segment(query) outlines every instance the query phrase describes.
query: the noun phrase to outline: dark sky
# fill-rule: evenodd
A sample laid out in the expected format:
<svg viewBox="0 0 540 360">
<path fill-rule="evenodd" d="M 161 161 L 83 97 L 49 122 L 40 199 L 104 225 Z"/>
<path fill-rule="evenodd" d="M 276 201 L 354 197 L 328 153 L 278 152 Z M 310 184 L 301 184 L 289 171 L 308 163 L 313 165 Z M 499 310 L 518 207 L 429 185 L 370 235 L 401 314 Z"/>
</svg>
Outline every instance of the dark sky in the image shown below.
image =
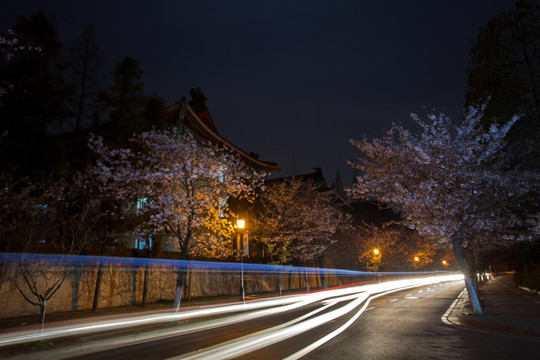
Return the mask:
<svg viewBox="0 0 540 360">
<path fill-rule="evenodd" d="M 10 2 L 0 13 L 0 32 L 4 33 L 15 23 L 18 14 L 29 16 L 41 7 L 55 24 L 62 42 L 67 43 L 80 36 L 82 28 L 88 24 L 94 25 L 107 60 L 107 74 L 124 57 L 129 56 L 138 60 L 144 70 L 145 92 L 160 95 L 168 105 L 177 101 L 193 87 L 200 87 L 207 97 L 207 106 L 221 135 L 244 150 L 260 154 L 261 160 L 276 161 L 282 170 L 281 175 L 308 173 L 320 166 L 330 185 L 339 169 L 346 184 L 350 183 L 352 171 L 345 161 L 354 159 L 354 148 L 347 140 L 362 138 L 365 134 L 378 136 L 395 121 L 407 121 L 411 112 L 424 113 L 428 111 L 444 112 L 454 118 L 461 114 L 466 86 L 466 69 L 471 41 L 492 16 L 513 6 L 513 0 L 467 0 L 323 1 L 263 0 L 229 1 L 218 0 L 122 1 L 116 0 L 100 1 L 25 0 Z"/>
</svg>

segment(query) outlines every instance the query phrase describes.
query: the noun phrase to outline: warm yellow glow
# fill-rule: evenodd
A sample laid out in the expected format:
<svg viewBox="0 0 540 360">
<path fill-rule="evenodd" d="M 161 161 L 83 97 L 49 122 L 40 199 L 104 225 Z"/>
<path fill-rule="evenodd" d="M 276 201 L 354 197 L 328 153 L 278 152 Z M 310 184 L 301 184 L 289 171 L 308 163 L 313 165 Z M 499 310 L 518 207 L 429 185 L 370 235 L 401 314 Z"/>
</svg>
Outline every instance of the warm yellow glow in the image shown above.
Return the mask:
<svg viewBox="0 0 540 360">
<path fill-rule="evenodd" d="M 419 257 L 417 256 L 415 256 L 414 259 L 417 263 L 419 261 Z"/>
<path fill-rule="evenodd" d="M 237 228 L 240 229 L 244 229 L 245 227 L 245 220 L 241 219 L 237 219 Z"/>
<path fill-rule="evenodd" d="M 443 259 L 442 264 L 446 266 L 447 265 L 448 265 L 447 261 L 445 259 L 444 261 Z"/>
<path fill-rule="evenodd" d="M 379 255 L 379 249 L 374 249 L 373 251 L 374 255 Z"/>
</svg>

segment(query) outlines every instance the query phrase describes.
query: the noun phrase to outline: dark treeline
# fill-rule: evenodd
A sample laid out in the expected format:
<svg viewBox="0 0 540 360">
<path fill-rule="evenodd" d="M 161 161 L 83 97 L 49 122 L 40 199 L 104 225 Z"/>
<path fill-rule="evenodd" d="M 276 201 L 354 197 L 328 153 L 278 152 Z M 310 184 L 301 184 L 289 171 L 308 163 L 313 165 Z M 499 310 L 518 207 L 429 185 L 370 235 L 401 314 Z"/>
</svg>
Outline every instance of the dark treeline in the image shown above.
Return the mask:
<svg viewBox="0 0 540 360">
<path fill-rule="evenodd" d="M 0 44 L 0 177 L 3 207 L 0 243 L 0 251 L 38 251 L 68 253 L 102 253 L 123 247 L 118 237 L 109 235 L 121 233 L 131 225 L 114 218 L 116 202 L 99 197 L 98 186 L 88 175 L 95 159 L 87 144 L 90 132 L 104 137 L 106 141 L 120 145 L 126 142 L 132 134 L 156 128 L 165 128 L 165 109 L 163 101 L 157 96 L 144 94 L 143 71 L 136 60 L 128 57 L 117 63 L 108 82 L 104 73 L 105 59 L 92 26 L 82 28 L 80 37 L 71 44 L 62 44 L 58 38 L 56 29 L 44 12 L 40 11 L 30 16 L 20 16 L 10 31 L 3 35 Z"/>
</svg>

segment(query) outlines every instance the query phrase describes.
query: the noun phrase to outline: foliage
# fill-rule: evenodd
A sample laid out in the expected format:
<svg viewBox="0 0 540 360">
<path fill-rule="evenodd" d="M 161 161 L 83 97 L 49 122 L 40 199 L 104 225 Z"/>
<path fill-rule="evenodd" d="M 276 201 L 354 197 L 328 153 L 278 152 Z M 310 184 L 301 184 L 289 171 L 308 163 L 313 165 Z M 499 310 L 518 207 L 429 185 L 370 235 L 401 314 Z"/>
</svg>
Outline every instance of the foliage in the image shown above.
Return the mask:
<svg viewBox="0 0 540 360">
<path fill-rule="evenodd" d="M 113 84 L 109 90 L 100 92 L 98 101 L 110 112 L 110 120 L 108 124 L 108 128 L 110 133 L 106 140 L 111 140 L 115 142 L 124 142 L 134 134 L 138 134 L 144 131 L 149 131 L 154 127 L 161 129 L 165 128 L 164 106 L 162 100 L 155 96 L 148 96 L 143 94 L 143 84 L 141 80 L 143 73 L 139 63 L 134 59 L 127 57 L 118 63 L 112 73 L 114 80 Z"/>
<path fill-rule="evenodd" d="M 423 267 L 432 262 L 435 254 L 435 247 L 419 236 L 417 232 L 398 225 L 390 223 L 380 227 L 366 224 L 362 227 L 359 237 L 356 242 L 349 245 L 348 251 L 356 254 L 359 264 L 369 271 L 398 271 L 415 270 Z M 378 254 L 374 254 L 374 249 L 378 249 Z"/>
<path fill-rule="evenodd" d="M 63 121 L 67 113 L 65 103 L 67 89 L 61 75 L 64 65 L 60 59 L 61 44 L 57 39 L 56 30 L 43 12 L 38 12 L 29 19 L 20 16 L 11 33 L 3 37 L 0 44 L 7 54 L 0 63 L 0 85 L 3 93 L 0 99 L 0 132 L 2 136 L 0 142 L 0 177 L 32 176 L 55 167 L 58 161 L 58 147 L 53 137 L 48 134 L 47 127 Z"/>
<path fill-rule="evenodd" d="M 468 80 L 469 89 L 466 94 L 466 102 L 468 106 L 479 106 L 487 102 L 483 120 L 484 124 L 488 125 L 495 122 L 500 124 L 515 114 L 521 114 L 522 118 L 510 132 L 510 137 L 518 148 L 521 144 L 529 145 L 523 139 L 528 139 L 532 144 L 540 139 L 540 51 L 540 6 L 536 3 L 523 0 L 515 1 L 515 7 L 501 13 L 491 19 L 487 25 L 481 28 L 471 48 L 469 58 Z"/>
<path fill-rule="evenodd" d="M 536 264 L 537 265 L 532 265 L 528 266 L 520 271 L 514 273 L 514 280 L 517 285 L 536 291 L 536 292 L 540 292 L 540 265 Z"/>
<path fill-rule="evenodd" d="M 91 173 L 77 173 L 69 181 L 64 179 L 48 180 L 33 183 L 29 180 L 22 180 L 14 184 L 5 179 L 0 179 L 2 186 L 0 190 L 0 231 L 2 242 L 2 251 L 21 252 L 45 252 L 61 254 L 75 254 L 80 252 L 90 240 L 94 226 L 99 218 L 97 206 L 99 200 L 96 196 Z"/>
<path fill-rule="evenodd" d="M 540 291 L 540 239 L 538 239 L 531 243 L 525 243 L 517 244 L 513 249 L 513 267 L 515 271 L 514 276 L 514 280 L 517 285 Z"/>
<path fill-rule="evenodd" d="M 413 132 L 398 124 L 394 124 L 384 137 L 370 140 L 365 138 L 361 141 L 350 140 L 364 154 L 353 166 L 362 171 L 352 189 L 352 195 L 362 198 L 372 197 L 396 207 L 402 211 L 403 223 L 417 230 L 423 236 L 437 242 L 451 244 L 464 273 L 469 273 L 462 254 L 464 246 L 483 245 L 514 240 L 510 230 L 518 225 L 535 219 L 521 219 L 516 216 L 515 207 L 519 207 L 522 195 L 538 190 L 538 174 L 516 169 L 511 170 L 506 167 L 505 144 L 504 137 L 517 118 L 502 126 L 492 125 L 487 133 L 479 126 L 482 112 L 472 111 L 461 124 L 454 124 L 444 115 L 430 115 L 427 122 L 413 114 L 412 118 L 419 127 L 419 131 Z M 527 234 L 519 231 L 516 236 L 528 238 Z"/>
<path fill-rule="evenodd" d="M 334 236 L 340 228 L 345 226 L 350 218 L 330 194 L 319 191 L 319 187 L 313 182 L 292 178 L 279 181 L 274 181 L 267 184 L 267 189 L 257 197 L 257 213 L 255 217 L 255 228 L 252 235 L 265 243 L 277 263 L 284 263 L 294 260 L 305 261 L 318 260 L 337 239 Z"/>
</svg>

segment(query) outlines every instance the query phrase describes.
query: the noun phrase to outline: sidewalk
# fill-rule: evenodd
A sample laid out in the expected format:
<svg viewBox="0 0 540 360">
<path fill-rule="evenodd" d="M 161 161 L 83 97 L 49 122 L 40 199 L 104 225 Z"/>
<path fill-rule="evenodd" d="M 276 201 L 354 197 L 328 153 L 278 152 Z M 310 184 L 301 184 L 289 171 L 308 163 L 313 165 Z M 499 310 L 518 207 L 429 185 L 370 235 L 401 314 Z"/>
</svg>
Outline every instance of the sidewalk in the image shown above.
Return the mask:
<svg viewBox="0 0 540 360">
<path fill-rule="evenodd" d="M 88 310 L 84 311 L 61 312 L 46 314 L 46 320 L 44 325 L 44 329 L 51 329 L 72 324 L 77 324 L 92 323 L 98 321 L 104 321 L 116 319 L 121 319 L 127 316 L 140 316 L 160 314 L 168 314 L 172 312 L 172 302 L 168 303 L 150 304 L 144 307 L 138 306 L 128 306 L 100 309 L 94 313 Z M 26 331 L 36 329 L 41 329 L 41 324 L 37 315 L 0 319 L 0 335 L 20 331 Z M 188 300 L 182 301 L 181 311 L 203 306 L 240 302 L 241 300 L 237 297 L 227 297 L 217 297 Z"/>
<path fill-rule="evenodd" d="M 540 339 L 540 295 L 517 287 L 513 283 L 512 274 L 503 274 L 480 285 L 480 302 L 484 311 L 484 315 L 473 315 L 466 291 L 462 292 L 448 318 L 452 324 L 464 327 L 509 334 L 530 336 Z"/>
</svg>

